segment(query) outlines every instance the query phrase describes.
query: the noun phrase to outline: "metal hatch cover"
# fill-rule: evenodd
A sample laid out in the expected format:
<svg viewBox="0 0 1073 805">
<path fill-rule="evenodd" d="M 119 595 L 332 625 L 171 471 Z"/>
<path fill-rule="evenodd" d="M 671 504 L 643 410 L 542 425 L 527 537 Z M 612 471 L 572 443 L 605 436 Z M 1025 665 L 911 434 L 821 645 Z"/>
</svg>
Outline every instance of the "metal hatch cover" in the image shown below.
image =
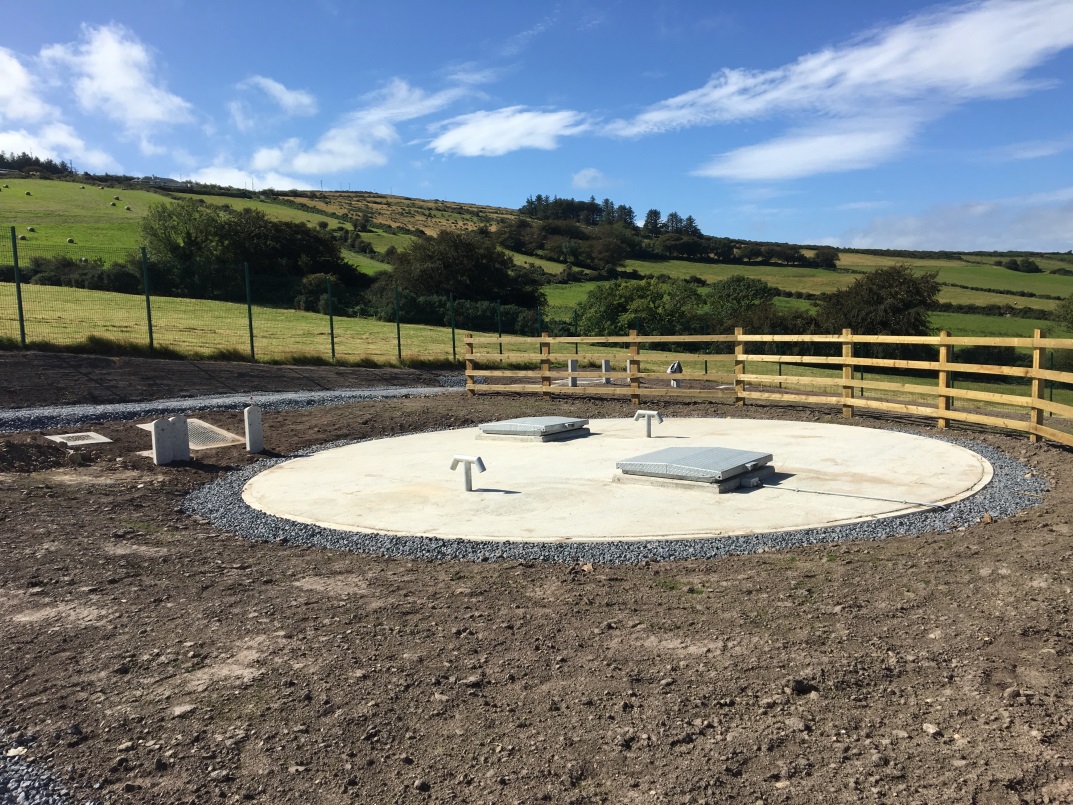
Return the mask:
<svg viewBox="0 0 1073 805">
<path fill-rule="evenodd" d="M 772 454 L 732 448 L 710 447 L 669 447 L 618 462 L 616 466 L 624 474 L 712 483 L 723 481 L 767 465 L 773 458 Z"/>
<path fill-rule="evenodd" d="M 479 428 L 482 433 L 492 435 L 534 436 L 538 437 L 578 430 L 588 425 L 589 419 L 555 416 L 536 416 L 532 417 L 524 417 L 481 424 Z"/>
</svg>

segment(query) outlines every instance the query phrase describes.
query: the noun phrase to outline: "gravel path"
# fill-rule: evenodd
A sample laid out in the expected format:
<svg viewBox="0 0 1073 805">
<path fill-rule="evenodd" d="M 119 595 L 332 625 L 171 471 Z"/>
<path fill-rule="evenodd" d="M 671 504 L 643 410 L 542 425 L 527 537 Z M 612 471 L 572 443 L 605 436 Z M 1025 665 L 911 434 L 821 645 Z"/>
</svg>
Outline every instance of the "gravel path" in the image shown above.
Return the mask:
<svg viewBox="0 0 1073 805">
<path fill-rule="evenodd" d="M 0 434 L 6 433 L 71 427 L 95 422 L 120 420 L 127 421 L 149 417 L 169 416 L 204 411 L 240 410 L 254 402 L 267 411 L 295 410 L 323 406 L 331 406 L 369 400 L 433 395 L 458 386 L 457 378 L 452 377 L 441 378 L 441 387 L 398 388 L 394 387 L 291 392 L 282 392 L 205 396 L 131 403 L 107 404 L 87 404 L 0 410 Z"/>
</svg>

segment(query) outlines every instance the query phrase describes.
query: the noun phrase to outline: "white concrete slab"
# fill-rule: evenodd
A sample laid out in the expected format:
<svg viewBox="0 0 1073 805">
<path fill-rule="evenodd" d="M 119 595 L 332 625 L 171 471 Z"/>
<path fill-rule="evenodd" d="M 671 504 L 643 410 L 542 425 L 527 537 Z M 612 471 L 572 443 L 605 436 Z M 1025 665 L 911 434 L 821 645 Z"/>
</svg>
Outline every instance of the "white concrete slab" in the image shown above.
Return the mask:
<svg viewBox="0 0 1073 805">
<path fill-rule="evenodd" d="M 654 438 L 645 438 L 643 424 L 627 419 L 591 420 L 589 438 L 564 442 L 536 443 L 476 440 L 477 427 L 362 442 L 277 464 L 250 480 L 242 495 L 249 505 L 280 517 L 351 531 L 466 539 L 529 541 L 585 541 L 711 537 L 816 527 L 923 510 L 927 507 L 893 500 L 942 505 L 969 496 L 985 486 L 993 474 L 989 462 L 971 451 L 939 440 L 861 427 L 799 422 L 687 418 L 666 420 Z M 776 475 L 764 483 L 777 485 L 720 495 L 698 483 L 688 488 L 655 483 L 612 483 L 616 461 L 671 445 L 728 447 L 773 453 Z M 488 471 L 474 479 L 474 491 L 466 494 L 450 465 L 455 454 L 480 454 Z"/>
</svg>

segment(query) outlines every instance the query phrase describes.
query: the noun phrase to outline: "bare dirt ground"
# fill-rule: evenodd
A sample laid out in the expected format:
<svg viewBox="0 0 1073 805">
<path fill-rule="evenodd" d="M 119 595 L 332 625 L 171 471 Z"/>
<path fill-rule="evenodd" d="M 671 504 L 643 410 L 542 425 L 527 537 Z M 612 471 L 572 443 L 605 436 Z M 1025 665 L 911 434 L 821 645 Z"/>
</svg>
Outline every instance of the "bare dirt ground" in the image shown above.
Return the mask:
<svg viewBox="0 0 1073 805">
<path fill-rule="evenodd" d="M 964 531 L 700 561 L 629 566 L 423 562 L 248 542 L 176 511 L 185 492 L 250 460 L 239 447 L 206 452 L 184 467 L 158 468 L 133 453 L 148 447 L 148 436 L 130 423 L 95 423 L 115 443 L 84 448 L 80 465 L 38 434 L 0 436 L 0 728 L 0 749 L 26 747 L 26 757 L 60 772 L 78 797 L 113 802 L 531 803 L 861 802 L 1073 802 L 1073 648 L 1070 641 L 1073 454 L 1019 437 L 970 433 L 1035 467 L 1053 486 L 1043 504 L 1005 521 L 978 524 Z M 377 436 L 541 412 L 610 416 L 633 412 L 624 402 L 450 394 L 443 396 L 266 415 L 267 449 L 279 454 L 337 439 Z M 834 410 L 664 403 L 664 414 L 840 420 Z M 63 401 L 122 400 L 135 387 L 158 398 L 144 363 L 118 361 L 110 368 L 113 397 L 98 383 Z M 263 390 L 293 388 L 294 369 L 249 366 Z M 56 402 L 56 388 L 22 386 L 21 405 Z M 22 371 L 47 372 L 54 357 L 20 356 Z M 241 433 L 239 414 L 223 412 L 203 418 Z M 101 359 L 61 356 L 75 375 Z M 367 370 L 334 370 L 358 386 Z M 2 387 L 17 386 L 5 354 Z M 891 420 L 857 419 L 853 424 L 889 428 Z M 165 379 L 181 368 L 169 363 L 152 369 Z"/>
</svg>

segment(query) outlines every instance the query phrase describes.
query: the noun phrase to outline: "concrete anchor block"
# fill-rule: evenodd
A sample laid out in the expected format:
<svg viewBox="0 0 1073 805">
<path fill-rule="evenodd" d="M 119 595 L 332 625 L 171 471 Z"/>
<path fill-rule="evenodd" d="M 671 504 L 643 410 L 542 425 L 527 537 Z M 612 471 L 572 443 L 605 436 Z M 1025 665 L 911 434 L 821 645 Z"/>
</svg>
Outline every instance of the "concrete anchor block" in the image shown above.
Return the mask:
<svg viewBox="0 0 1073 805">
<path fill-rule="evenodd" d="M 611 385 L 611 378 L 607 376 L 611 370 L 611 359 L 603 359 L 602 362 L 601 370 L 605 376 L 603 379 L 603 385 Z"/>
<path fill-rule="evenodd" d="M 247 452 L 252 453 L 260 453 L 264 451 L 263 429 L 262 422 L 262 412 L 260 407 L 256 405 L 252 405 L 244 408 L 244 415 L 246 446 Z"/>
<path fill-rule="evenodd" d="M 152 424 L 152 450 L 154 463 L 159 466 L 167 465 L 177 461 L 190 461 L 189 432 L 186 418 L 182 416 L 171 417 L 171 418 L 154 420 Z"/>
<path fill-rule="evenodd" d="M 578 359 L 568 359 L 568 372 L 575 373 L 578 371 Z M 568 387 L 578 387 L 578 380 L 575 376 L 568 379 Z"/>
</svg>

